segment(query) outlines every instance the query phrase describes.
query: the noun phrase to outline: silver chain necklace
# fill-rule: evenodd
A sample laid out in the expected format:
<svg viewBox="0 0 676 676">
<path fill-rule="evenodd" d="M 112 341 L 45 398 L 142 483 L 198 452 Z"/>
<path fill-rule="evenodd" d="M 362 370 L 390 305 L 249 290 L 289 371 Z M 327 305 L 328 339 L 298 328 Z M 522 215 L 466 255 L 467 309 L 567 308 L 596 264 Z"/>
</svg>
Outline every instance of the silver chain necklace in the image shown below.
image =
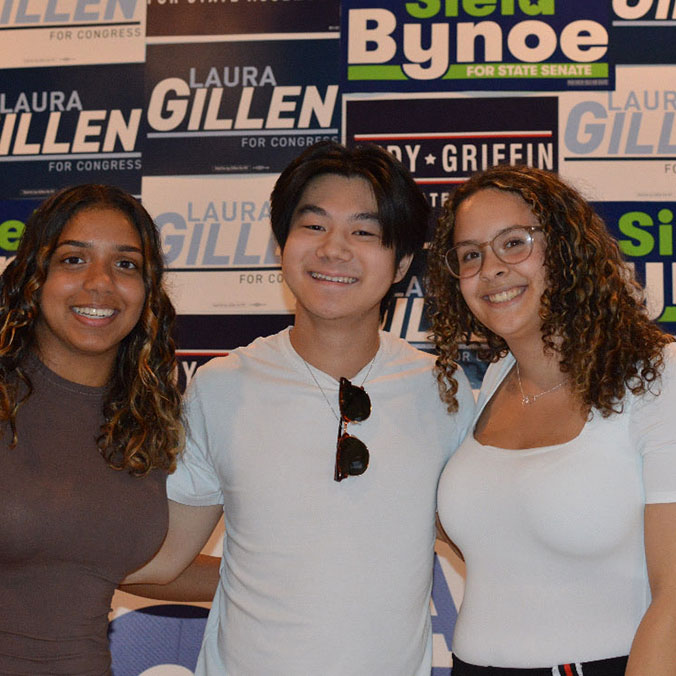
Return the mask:
<svg viewBox="0 0 676 676">
<path fill-rule="evenodd" d="M 341 423 L 341 417 L 337 414 L 326 393 L 320 384 L 310 365 L 301 357 L 302 362 L 304 363 L 310 375 L 317 386 L 335 417 L 338 422 Z M 362 379 L 361 387 L 363 387 L 370 374 L 376 359 L 378 353 L 378 349 L 376 353 L 371 361 L 367 371 L 363 380 Z"/>
<path fill-rule="evenodd" d="M 542 397 L 559 389 L 564 385 L 565 381 L 562 381 L 553 387 L 547 390 L 534 395 L 527 396 L 523 390 L 518 361 L 517 360 L 516 367 L 517 377 L 522 399 L 522 406 L 524 406 L 532 404 Z"/>
</svg>

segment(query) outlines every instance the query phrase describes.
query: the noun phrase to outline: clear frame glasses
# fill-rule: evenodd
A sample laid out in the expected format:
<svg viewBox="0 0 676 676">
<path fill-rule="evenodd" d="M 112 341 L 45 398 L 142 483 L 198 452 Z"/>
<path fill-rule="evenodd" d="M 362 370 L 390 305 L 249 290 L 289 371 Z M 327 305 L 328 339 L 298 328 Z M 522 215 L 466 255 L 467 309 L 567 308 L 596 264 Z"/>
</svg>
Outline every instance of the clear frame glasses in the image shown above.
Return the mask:
<svg viewBox="0 0 676 676">
<path fill-rule="evenodd" d="M 472 277 L 479 273 L 483 264 L 485 247 L 489 246 L 498 259 L 504 263 L 511 264 L 519 263 L 525 260 L 531 255 L 533 248 L 533 233 L 542 228 L 538 226 L 512 226 L 501 231 L 492 240 L 481 243 L 470 241 L 461 242 L 447 251 L 444 258 L 448 270 L 455 278 L 463 279 Z"/>
</svg>

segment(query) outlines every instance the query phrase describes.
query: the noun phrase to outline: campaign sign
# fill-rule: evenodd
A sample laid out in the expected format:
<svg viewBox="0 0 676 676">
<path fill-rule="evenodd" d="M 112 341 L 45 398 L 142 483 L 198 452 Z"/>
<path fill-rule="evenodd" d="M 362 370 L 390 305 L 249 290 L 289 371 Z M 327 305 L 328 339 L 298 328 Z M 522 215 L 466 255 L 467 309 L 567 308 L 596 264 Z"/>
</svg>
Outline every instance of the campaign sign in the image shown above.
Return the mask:
<svg viewBox="0 0 676 676">
<path fill-rule="evenodd" d="M 673 37 L 676 30 L 676 4 L 670 0 L 612 0 L 612 22 L 610 34 L 610 52 L 613 62 L 617 64 L 676 64 L 676 42 Z"/>
<path fill-rule="evenodd" d="M 442 206 L 454 186 L 467 180 L 473 173 L 501 163 L 524 164 L 550 170 L 558 169 L 558 102 L 555 96 L 478 97 L 474 98 L 410 97 L 398 96 L 363 99 L 349 98 L 344 102 L 344 131 L 348 143 L 370 142 L 377 143 L 393 154 L 408 168 L 434 209 Z"/>
<path fill-rule="evenodd" d="M 260 336 L 272 335 L 293 324 L 293 315 L 288 313 L 272 315 L 259 314 L 253 315 L 177 315 L 175 337 L 178 351 L 182 358 L 195 360 L 198 366 L 212 357 L 221 356 L 238 347 L 245 346 Z"/>
<path fill-rule="evenodd" d="M 338 88 L 338 66 L 339 48 L 338 39 L 225 42 L 190 44 L 152 45 L 148 46 L 146 74 L 147 108 L 144 153 L 144 174 L 154 176 L 279 172 L 306 147 L 322 139 L 338 139 L 339 121 Z"/>
<path fill-rule="evenodd" d="M 645 287 L 647 311 L 650 318 L 660 323 L 665 330 L 676 334 L 676 258 L 673 253 L 676 248 L 676 201 L 661 200 L 653 202 L 640 201 L 595 203 L 594 207 L 604 219 L 613 235 L 617 238 L 621 251 L 634 268 L 638 281 Z"/>
<path fill-rule="evenodd" d="M 34 209 L 40 204 L 40 200 L 0 200 L 0 273 L 4 270 L 10 260 L 14 257 L 25 228 L 25 222 Z"/>
<path fill-rule="evenodd" d="M 99 64 L 143 62 L 145 55 L 145 34 L 146 0 L 4 0 L 0 5 L 0 51 L 4 68 L 86 65 Z"/>
<path fill-rule="evenodd" d="M 220 0 L 216 2 L 196 2 L 192 0 L 145 0 L 148 5 L 148 35 L 151 39 L 156 36 L 181 36 L 305 33 L 339 31 L 339 0 Z"/>
<path fill-rule="evenodd" d="M 405 340 L 421 350 L 430 351 L 434 348 L 429 338 L 429 323 L 427 318 L 424 291 L 425 257 L 424 253 L 417 253 L 405 277 L 393 287 L 391 296 L 383 314 L 382 328 Z"/>
<path fill-rule="evenodd" d="M 160 232 L 170 295 L 179 314 L 201 315 L 218 314 L 281 314 L 293 312 L 295 303 L 282 278 L 278 247 L 270 227 L 270 193 L 277 175 L 262 174 L 196 177 L 149 177 L 143 179 L 143 203 L 153 217 Z"/>
<path fill-rule="evenodd" d="M 676 199 L 676 93 L 673 86 L 676 81 L 676 66 L 623 66 L 617 68 L 617 86 L 615 91 L 600 93 L 565 93 L 560 95 L 561 137 L 561 173 L 571 180 L 591 199 L 610 201 L 621 201 L 629 199 L 656 201 Z"/>
<path fill-rule="evenodd" d="M 549 90 L 608 89 L 614 87 L 614 74 L 608 51 L 610 14 L 607 3 L 584 0 L 495 0 L 484 2 L 469 0 L 425 0 L 393 3 L 382 0 L 345 0 L 342 4 L 341 25 L 343 65 L 341 84 L 345 92 L 394 91 L 503 90 Z"/>
<path fill-rule="evenodd" d="M 376 143 L 398 158 L 412 174 L 438 217 L 444 204 L 456 186 L 467 180 L 473 174 L 499 163 L 524 164 L 554 171 L 558 168 L 558 101 L 556 96 L 479 96 L 468 98 L 445 96 L 386 96 L 363 98 L 354 95 L 345 97 L 343 113 L 343 136 L 349 145 L 360 143 Z M 395 286 L 392 300 L 385 311 L 383 327 L 425 351 L 432 351 L 433 345 L 429 338 L 430 328 L 424 296 L 425 256 L 418 254 L 404 280 Z M 477 358 L 477 345 L 461 346 L 458 359 L 474 389 L 479 389 L 487 364 Z"/>
<path fill-rule="evenodd" d="M 0 70 L 0 168 L 3 178 L 0 188 L 0 198 L 42 198 L 67 185 L 91 182 L 115 184 L 133 194 L 140 194 L 141 170 L 141 154 L 138 141 L 143 109 L 143 64 L 138 64 L 11 70 Z"/>
</svg>

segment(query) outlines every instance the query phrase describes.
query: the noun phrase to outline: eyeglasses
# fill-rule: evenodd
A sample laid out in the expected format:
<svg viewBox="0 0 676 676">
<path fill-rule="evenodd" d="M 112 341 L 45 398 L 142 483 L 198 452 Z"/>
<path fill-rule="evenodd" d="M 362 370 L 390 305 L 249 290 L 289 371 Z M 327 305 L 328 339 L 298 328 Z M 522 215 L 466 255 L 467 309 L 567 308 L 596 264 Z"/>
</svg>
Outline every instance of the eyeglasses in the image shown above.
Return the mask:
<svg viewBox="0 0 676 676">
<path fill-rule="evenodd" d="M 371 400 L 363 388 L 352 384 L 347 378 L 341 377 L 339 392 L 340 421 L 338 436 L 334 480 L 338 482 L 349 476 L 357 476 L 362 474 L 366 471 L 369 461 L 369 452 L 366 446 L 362 441 L 347 433 L 347 424 L 351 422 L 360 422 L 367 419 L 371 412 Z"/>
<path fill-rule="evenodd" d="M 462 242 L 448 250 L 445 255 L 445 262 L 450 273 L 456 278 L 463 279 L 475 276 L 481 269 L 484 258 L 483 249 L 488 245 L 498 259 L 504 263 L 511 264 L 520 263 L 529 257 L 533 249 L 533 233 L 542 228 L 538 226 L 512 226 L 498 233 L 492 240 L 481 243 L 470 241 Z"/>
</svg>

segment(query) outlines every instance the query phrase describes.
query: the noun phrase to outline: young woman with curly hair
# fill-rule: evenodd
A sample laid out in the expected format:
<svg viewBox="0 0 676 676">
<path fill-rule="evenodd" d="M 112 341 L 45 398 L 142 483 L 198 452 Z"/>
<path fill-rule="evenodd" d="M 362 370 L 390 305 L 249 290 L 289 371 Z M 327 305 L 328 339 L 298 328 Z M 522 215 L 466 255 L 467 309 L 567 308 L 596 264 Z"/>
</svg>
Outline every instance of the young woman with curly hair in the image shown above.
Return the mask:
<svg viewBox="0 0 676 676">
<path fill-rule="evenodd" d="M 467 568 L 466 588 L 454 635 L 454 676 L 491 674 L 530 675 L 663 675 L 676 673 L 676 450 L 676 433 L 671 418 L 676 410 L 676 346 L 671 337 L 649 321 L 641 299 L 641 291 L 601 219 L 576 191 L 552 173 L 527 167 L 497 166 L 471 178 L 448 200 L 429 256 L 429 290 L 434 338 L 439 354 L 436 366 L 441 395 L 451 409 L 454 405 L 454 372 L 460 342 L 485 340 L 484 356 L 491 362 L 482 385 L 472 431 L 447 465 L 438 486 L 438 512 L 445 531 L 464 556 Z"/>
<path fill-rule="evenodd" d="M 163 264 L 159 236 L 150 216 L 137 200 L 116 187 L 100 185 L 82 185 L 62 190 L 43 203 L 28 219 L 17 253 L 0 278 L 0 496 L 0 673 L 105 674 L 111 669 L 106 625 L 112 594 L 121 579 L 149 559 L 162 543 L 167 527 L 166 475 L 172 471 L 183 442 L 180 397 L 175 378 L 176 361 L 171 333 L 175 312 L 163 286 Z"/>
</svg>

